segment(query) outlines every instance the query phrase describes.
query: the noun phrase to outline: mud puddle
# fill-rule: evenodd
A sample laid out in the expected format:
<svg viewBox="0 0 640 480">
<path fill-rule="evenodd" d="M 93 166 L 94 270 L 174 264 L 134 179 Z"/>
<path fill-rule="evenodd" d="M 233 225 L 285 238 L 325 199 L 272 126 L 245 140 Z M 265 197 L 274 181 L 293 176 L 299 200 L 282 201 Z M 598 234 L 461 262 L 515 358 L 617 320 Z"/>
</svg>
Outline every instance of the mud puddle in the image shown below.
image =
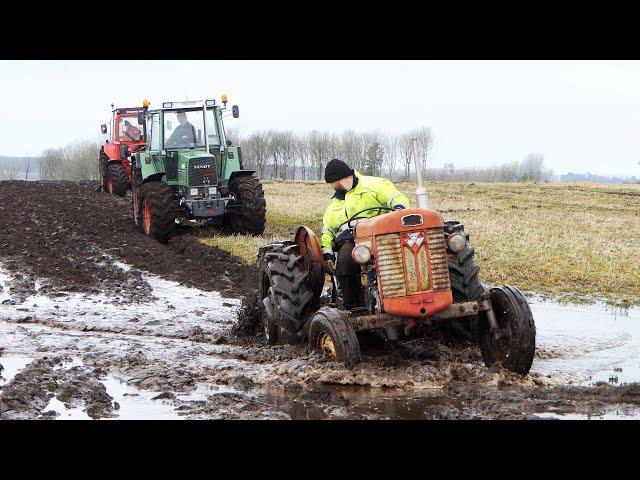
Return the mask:
<svg viewBox="0 0 640 480">
<path fill-rule="evenodd" d="M 530 301 L 537 328 L 537 354 L 531 372 L 553 376 L 558 380 L 563 379 L 568 383 L 580 385 L 594 385 L 600 382 L 605 382 L 618 385 L 640 381 L 640 308 L 626 309 L 615 308 L 601 303 L 589 306 L 538 301 L 534 299 Z"/>
<path fill-rule="evenodd" d="M 20 282 L 14 273 L 0 268 L 0 287 L 6 303 L 0 305 L 0 362 L 5 368 L 0 397 L 3 418 L 114 419 L 174 419 L 187 418 L 242 419 L 360 419 L 591 418 L 637 418 L 640 397 L 640 353 L 640 309 L 619 310 L 603 305 L 583 306 L 530 299 L 537 327 L 537 355 L 530 375 L 523 378 L 505 371 L 485 368 L 477 348 L 452 348 L 429 337 L 364 349 L 364 362 L 351 370 L 294 346 L 267 347 L 257 335 L 238 340 L 232 332 L 241 301 L 179 283 L 113 260 L 112 271 L 134 276 L 146 290 L 146 295 L 126 298 L 113 290 L 92 292 L 38 291 L 44 281 L 34 278 L 31 294 L 15 298 L 12 287 Z"/>
<path fill-rule="evenodd" d="M 1 387 L 10 382 L 15 376 L 21 370 L 29 363 L 33 360 L 33 357 L 17 354 L 6 354 L 4 355 L 0 355 L 0 387 Z"/>
</svg>

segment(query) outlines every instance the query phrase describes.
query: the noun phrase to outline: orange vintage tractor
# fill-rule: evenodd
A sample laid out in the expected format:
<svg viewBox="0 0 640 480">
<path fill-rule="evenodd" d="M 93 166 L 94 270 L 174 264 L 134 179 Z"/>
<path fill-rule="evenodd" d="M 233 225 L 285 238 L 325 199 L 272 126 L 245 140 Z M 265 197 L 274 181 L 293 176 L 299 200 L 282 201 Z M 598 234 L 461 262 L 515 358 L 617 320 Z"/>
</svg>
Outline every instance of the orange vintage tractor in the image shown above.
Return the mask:
<svg viewBox="0 0 640 480">
<path fill-rule="evenodd" d="M 131 186 L 131 156 L 134 152 L 143 151 L 146 145 L 144 134 L 144 129 L 138 125 L 138 114 L 148 106 L 147 100 L 144 107 L 114 109 L 114 105 L 112 103 L 112 117 L 109 130 L 106 124 L 101 125 L 101 133 L 106 135 L 110 129 L 110 136 L 101 147 L 99 155 L 99 171 L 101 191 L 107 192 L 120 196 L 124 196 Z"/>
<path fill-rule="evenodd" d="M 417 194 L 419 207 L 397 211 L 384 207 L 378 208 L 391 211 L 368 219 L 359 219 L 360 211 L 350 219 L 348 226 L 353 228 L 355 243 L 352 253 L 353 260 L 361 265 L 365 307 L 348 310 L 343 307 L 334 281 L 329 299 L 322 300 L 325 277 L 323 258 L 318 239 L 311 230 L 303 226 L 299 227 L 293 241 L 276 242 L 264 245 L 259 249 L 260 295 L 265 309 L 263 324 L 268 344 L 308 342 L 309 348 L 321 351 L 350 367 L 362 360 L 358 336 L 365 331 L 375 330 L 390 340 L 417 334 L 430 327 L 440 327 L 451 338 L 461 338 L 456 332 L 463 332 L 469 339 L 479 342 L 484 362 L 488 367 L 496 363 L 510 370 L 524 375 L 530 371 L 535 351 L 535 326 L 530 308 L 521 292 L 516 287 L 504 286 L 485 289 L 479 281 L 478 268 L 468 234 L 459 222 L 443 222 L 438 212 L 426 208 L 426 193 L 419 173 Z"/>
</svg>

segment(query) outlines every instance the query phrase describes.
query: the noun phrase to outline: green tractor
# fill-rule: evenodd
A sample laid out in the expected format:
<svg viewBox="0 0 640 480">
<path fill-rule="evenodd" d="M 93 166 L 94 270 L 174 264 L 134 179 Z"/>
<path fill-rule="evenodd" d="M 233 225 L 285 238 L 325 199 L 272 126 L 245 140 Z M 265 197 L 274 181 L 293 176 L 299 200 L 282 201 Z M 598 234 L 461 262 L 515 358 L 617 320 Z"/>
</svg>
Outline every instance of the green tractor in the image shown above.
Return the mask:
<svg viewBox="0 0 640 480">
<path fill-rule="evenodd" d="M 164 102 L 161 109 L 150 110 L 146 108 L 139 115 L 139 122 L 145 130 L 146 151 L 134 153 L 132 169 L 132 202 L 134 221 L 144 233 L 163 243 L 169 239 L 177 224 L 205 224 L 226 228 L 234 233 L 260 235 L 264 232 L 266 207 L 262 185 L 254 171 L 243 169 L 242 149 L 226 139 L 222 115 L 227 116 L 227 97 L 222 95 L 223 107 L 217 105 L 215 100 Z M 234 104 L 230 114 L 236 119 L 239 115 L 238 106 Z"/>
</svg>

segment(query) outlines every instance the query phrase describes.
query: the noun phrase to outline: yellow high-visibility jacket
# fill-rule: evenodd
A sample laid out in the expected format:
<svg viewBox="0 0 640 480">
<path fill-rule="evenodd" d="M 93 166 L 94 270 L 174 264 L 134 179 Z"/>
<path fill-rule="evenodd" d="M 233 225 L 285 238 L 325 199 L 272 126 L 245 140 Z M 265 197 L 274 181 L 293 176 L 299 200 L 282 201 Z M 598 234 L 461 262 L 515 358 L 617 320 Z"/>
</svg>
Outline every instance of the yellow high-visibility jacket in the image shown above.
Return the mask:
<svg viewBox="0 0 640 480">
<path fill-rule="evenodd" d="M 356 187 L 346 193 L 344 200 L 338 198 L 334 195 L 323 216 L 323 227 L 321 237 L 321 245 L 323 254 L 332 254 L 332 240 L 348 228 L 347 223 L 349 218 L 362 210 L 373 207 L 383 206 L 392 208 L 400 204 L 406 208 L 410 208 L 409 198 L 397 190 L 393 183 L 387 179 L 370 176 L 365 176 L 356 170 L 353 170 L 358 179 Z M 389 212 L 388 210 L 370 210 L 357 216 L 369 218 Z M 354 221 L 351 226 L 358 222 Z"/>
</svg>

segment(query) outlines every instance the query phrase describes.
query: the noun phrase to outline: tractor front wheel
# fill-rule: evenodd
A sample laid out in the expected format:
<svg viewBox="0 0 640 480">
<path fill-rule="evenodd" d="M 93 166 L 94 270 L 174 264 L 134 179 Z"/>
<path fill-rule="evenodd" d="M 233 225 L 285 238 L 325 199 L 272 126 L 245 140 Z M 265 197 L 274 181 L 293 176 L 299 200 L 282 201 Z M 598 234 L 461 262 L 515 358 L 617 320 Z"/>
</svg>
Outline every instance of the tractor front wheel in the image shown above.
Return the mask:
<svg viewBox="0 0 640 480">
<path fill-rule="evenodd" d="M 230 215 L 227 219 L 227 223 L 230 229 L 235 233 L 246 234 L 254 236 L 262 235 L 264 233 L 266 217 L 266 203 L 263 188 L 259 179 L 254 175 L 246 175 L 244 176 L 235 176 L 229 183 L 229 187 L 234 196 L 242 203 L 241 213 Z"/>
<path fill-rule="evenodd" d="M 173 232 L 175 228 L 174 196 L 171 187 L 165 183 L 156 181 L 151 181 L 143 184 L 139 187 L 140 195 L 139 211 L 137 220 L 140 225 L 143 232 L 147 235 L 154 238 L 161 243 L 166 243 Z"/>
<path fill-rule="evenodd" d="M 359 342 L 354 329 L 344 312 L 338 309 L 324 306 L 317 311 L 311 321 L 309 332 L 309 349 L 319 352 L 334 360 L 344 363 L 348 368 L 352 368 L 361 361 L 361 352 Z"/>
<path fill-rule="evenodd" d="M 109 193 L 117 195 L 121 197 L 125 195 L 129 187 L 129 182 L 125 173 L 124 166 L 118 162 L 109 164 L 108 169 L 108 173 L 107 184 Z"/>
<path fill-rule="evenodd" d="M 517 287 L 503 286 L 490 289 L 492 308 L 496 318 L 498 328 L 495 332 L 490 328 L 486 313 L 483 314 L 479 323 L 479 337 L 482 356 L 485 364 L 489 367 L 497 363 L 507 369 L 520 374 L 525 375 L 529 372 L 534 358 L 535 350 L 535 338 L 536 332 L 534 320 L 529 306 L 524 296 Z"/>
</svg>

